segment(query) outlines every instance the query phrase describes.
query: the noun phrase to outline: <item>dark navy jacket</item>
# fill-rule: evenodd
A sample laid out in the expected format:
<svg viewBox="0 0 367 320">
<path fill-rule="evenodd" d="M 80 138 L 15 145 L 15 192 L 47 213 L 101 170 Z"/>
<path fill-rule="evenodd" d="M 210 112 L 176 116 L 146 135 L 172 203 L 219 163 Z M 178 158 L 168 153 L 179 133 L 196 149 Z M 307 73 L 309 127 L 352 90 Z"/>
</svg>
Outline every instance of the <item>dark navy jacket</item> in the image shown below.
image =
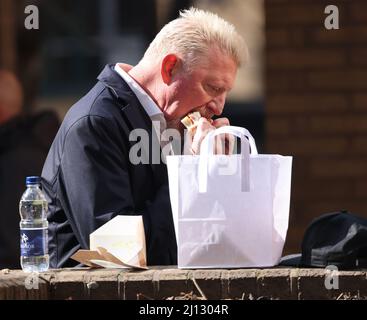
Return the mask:
<svg viewBox="0 0 367 320">
<path fill-rule="evenodd" d="M 52 268 L 74 266 L 78 264 L 69 257 L 79 249 L 89 249 L 89 234 L 117 215 L 125 215 L 134 214 L 143 216 L 147 247 L 147 265 L 173 265 L 177 263 L 177 250 L 168 187 L 167 170 L 164 163 L 132 164 L 129 160 L 129 150 L 137 141 L 129 141 L 129 133 L 136 128 L 146 129 L 149 134 L 150 142 L 143 151 L 152 156 L 152 140 L 157 139 L 152 127 L 152 122 L 130 88 L 114 70 L 112 65 L 107 65 L 99 76 L 97 84 L 68 111 L 51 147 L 42 171 L 42 185 L 49 203 L 49 242 L 50 264 Z"/>
</svg>

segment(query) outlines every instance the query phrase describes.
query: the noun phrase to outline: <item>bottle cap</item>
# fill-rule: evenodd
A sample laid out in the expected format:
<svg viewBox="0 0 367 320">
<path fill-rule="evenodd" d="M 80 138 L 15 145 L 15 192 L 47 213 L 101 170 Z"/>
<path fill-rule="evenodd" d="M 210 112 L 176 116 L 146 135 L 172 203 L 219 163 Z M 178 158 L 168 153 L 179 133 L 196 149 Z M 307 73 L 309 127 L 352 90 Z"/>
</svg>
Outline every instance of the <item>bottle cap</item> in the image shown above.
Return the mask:
<svg viewBox="0 0 367 320">
<path fill-rule="evenodd" d="M 40 180 L 41 180 L 39 176 L 30 176 L 26 177 L 26 185 L 31 185 L 40 184 Z"/>
</svg>

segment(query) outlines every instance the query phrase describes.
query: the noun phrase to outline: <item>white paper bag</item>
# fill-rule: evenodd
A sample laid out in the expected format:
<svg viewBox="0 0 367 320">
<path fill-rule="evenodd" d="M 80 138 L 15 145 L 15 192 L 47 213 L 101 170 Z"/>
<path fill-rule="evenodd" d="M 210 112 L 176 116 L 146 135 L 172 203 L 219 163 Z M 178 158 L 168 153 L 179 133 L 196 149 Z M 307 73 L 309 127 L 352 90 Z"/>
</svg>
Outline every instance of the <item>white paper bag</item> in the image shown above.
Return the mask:
<svg viewBox="0 0 367 320">
<path fill-rule="evenodd" d="M 171 202 L 178 247 L 178 268 L 211 268 L 258 267 L 273 266 L 279 263 L 287 233 L 290 201 L 292 157 L 276 155 L 259 155 L 253 138 L 246 129 L 232 126 L 225 126 L 209 133 L 202 143 L 199 156 L 167 156 L 167 162 Z M 233 134 L 241 139 L 241 154 L 227 155 L 213 155 L 213 143 L 215 136 L 223 133 Z"/>
</svg>

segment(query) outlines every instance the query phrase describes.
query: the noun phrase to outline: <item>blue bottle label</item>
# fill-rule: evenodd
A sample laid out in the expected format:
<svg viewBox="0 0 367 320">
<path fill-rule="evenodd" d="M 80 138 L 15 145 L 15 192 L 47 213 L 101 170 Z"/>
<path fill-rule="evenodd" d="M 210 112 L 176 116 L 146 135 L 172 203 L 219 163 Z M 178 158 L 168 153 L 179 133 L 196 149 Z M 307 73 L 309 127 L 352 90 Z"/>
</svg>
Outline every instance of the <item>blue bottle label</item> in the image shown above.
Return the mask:
<svg viewBox="0 0 367 320">
<path fill-rule="evenodd" d="M 47 228 L 39 228 L 37 229 L 20 229 L 20 240 L 21 256 L 27 256 L 25 257 L 34 256 L 40 256 L 47 255 L 48 253 L 47 238 L 48 232 Z"/>
</svg>

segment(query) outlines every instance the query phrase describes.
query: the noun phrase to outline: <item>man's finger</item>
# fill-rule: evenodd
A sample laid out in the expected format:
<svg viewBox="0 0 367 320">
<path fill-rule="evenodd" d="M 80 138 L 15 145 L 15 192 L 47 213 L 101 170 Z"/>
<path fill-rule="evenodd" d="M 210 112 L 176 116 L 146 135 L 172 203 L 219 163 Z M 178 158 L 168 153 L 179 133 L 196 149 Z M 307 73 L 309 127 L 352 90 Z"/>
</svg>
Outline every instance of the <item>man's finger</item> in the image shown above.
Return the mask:
<svg viewBox="0 0 367 320">
<path fill-rule="evenodd" d="M 225 143 L 225 153 L 226 155 L 230 155 L 233 154 L 234 145 L 235 141 L 235 137 L 231 134 L 226 134 Z"/>
<path fill-rule="evenodd" d="M 214 146 L 214 154 L 224 154 L 224 142 L 222 136 L 223 135 L 219 135 L 215 137 Z"/>
<path fill-rule="evenodd" d="M 212 125 L 217 128 L 224 126 L 226 126 L 230 125 L 229 119 L 224 117 L 223 118 L 219 118 L 214 120 L 213 121 Z"/>
</svg>

